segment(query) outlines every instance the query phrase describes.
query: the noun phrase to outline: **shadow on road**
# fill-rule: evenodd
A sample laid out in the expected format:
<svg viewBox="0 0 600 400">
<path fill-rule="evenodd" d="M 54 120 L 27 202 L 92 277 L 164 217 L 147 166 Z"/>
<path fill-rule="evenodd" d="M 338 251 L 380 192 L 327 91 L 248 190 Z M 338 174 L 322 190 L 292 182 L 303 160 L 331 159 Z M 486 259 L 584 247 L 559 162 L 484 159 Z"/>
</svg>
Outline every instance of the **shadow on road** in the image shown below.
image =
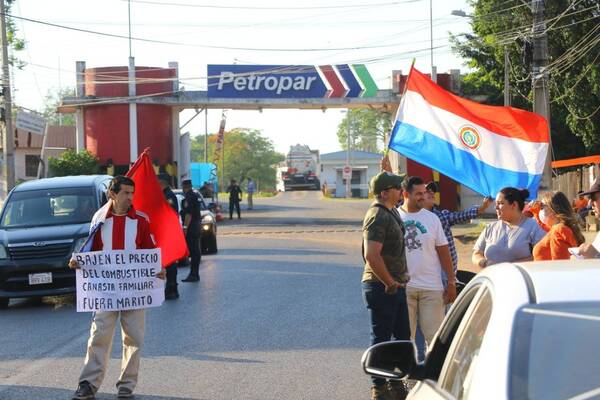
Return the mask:
<svg viewBox="0 0 600 400">
<path fill-rule="evenodd" d="M 70 308 L 75 302 L 75 294 L 67 294 L 67 295 L 21 298 L 12 298 L 8 308 L 0 311 L 0 315 L 7 312 L 28 309 L 36 310 L 49 309 L 54 309 L 56 310 L 65 307 Z"/>
<path fill-rule="evenodd" d="M 222 249 L 220 256 L 294 256 L 298 256 L 321 255 L 325 256 L 330 255 L 343 255 L 344 253 L 336 251 L 317 250 L 301 249 L 277 249 L 271 248 L 267 249 L 255 248 L 257 249 L 243 248 Z"/>
<path fill-rule="evenodd" d="M 310 225 L 327 226 L 362 226 L 362 219 L 351 220 L 347 219 L 312 217 L 291 217 L 287 216 L 283 217 L 271 217 L 271 216 L 264 218 L 247 218 L 243 216 L 239 221 L 236 216 L 233 220 L 225 220 L 225 222 L 220 223 L 219 228 L 226 228 L 228 232 L 235 228 L 235 226 L 249 225 L 254 226 L 266 226 L 281 227 L 304 226 Z"/>
<path fill-rule="evenodd" d="M 71 390 L 56 388 L 29 386 L 5 385 L 0 385 L 0 398 L 4 400 L 41 400 L 64 399 L 69 399 L 73 395 L 75 388 Z M 135 399 L 140 400 L 202 400 L 202 398 L 167 396 L 136 394 Z M 116 398 L 116 393 L 110 393 L 100 392 L 96 394 L 96 400 L 112 400 Z"/>
</svg>

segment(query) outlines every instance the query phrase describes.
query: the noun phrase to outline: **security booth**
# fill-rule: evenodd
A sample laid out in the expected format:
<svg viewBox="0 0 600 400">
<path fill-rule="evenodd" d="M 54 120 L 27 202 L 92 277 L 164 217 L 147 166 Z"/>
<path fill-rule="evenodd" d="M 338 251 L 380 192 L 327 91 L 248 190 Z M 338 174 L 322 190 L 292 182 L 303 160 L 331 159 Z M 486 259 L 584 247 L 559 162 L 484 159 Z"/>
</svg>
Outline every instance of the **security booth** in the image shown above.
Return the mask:
<svg viewBox="0 0 600 400">
<path fill-rule="evenodd" d="M 344 178 L 343 170 L 346 164 L 347 158 L 349 156 L 349 164 L 351 168 L 351 177 L 350 179 L 351 197 L 356 198 L 367 198 L 369 194 L 369 189 L 368 184 L 371 178 L 380 172 L 380 161 L 383 156 L 379 153 L 373 153 L 361 151 L 352 151 L 348 154 L 345 150 L 321 155 L 321 185 L 326 184 L 331 195 L 337 198 L 342 198 L 346 197 L 346 181 Z"/>
</svg>

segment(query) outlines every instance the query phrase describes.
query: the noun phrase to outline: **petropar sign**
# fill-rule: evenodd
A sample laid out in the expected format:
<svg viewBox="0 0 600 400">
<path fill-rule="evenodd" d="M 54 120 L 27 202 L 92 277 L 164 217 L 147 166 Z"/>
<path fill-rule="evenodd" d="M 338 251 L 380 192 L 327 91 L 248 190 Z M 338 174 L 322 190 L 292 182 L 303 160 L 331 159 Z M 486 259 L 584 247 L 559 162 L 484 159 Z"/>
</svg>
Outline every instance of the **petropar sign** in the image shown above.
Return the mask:
<svg viewBox="0 0 600 400">
<path fill-rule="evenodd" d="M 208 65 L 208 97 L 215 98 L 338 98 L 373 97 L 377 92 L 377 86 L 365 66 L 361 64 L 342 64 L 317 66 L 305 65 Z"/>
</svg>

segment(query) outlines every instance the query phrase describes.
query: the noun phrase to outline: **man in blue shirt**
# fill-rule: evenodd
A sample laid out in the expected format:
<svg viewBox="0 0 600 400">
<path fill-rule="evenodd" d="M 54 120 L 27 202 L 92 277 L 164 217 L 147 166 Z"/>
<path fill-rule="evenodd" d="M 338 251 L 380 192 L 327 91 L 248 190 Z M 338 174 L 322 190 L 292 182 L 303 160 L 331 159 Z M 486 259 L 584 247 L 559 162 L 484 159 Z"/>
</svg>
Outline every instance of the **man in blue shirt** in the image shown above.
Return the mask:
<svg viewBox="0 0 600 400">
<path fill-rule="evenodd" d="M 466 223 L 484 213 L 487 208 L 493 203 L 493 199 L 488 197 L 484 198 L 480 207 L 474 206 L 466 210 L 458 211 L 454 212 L 440 209 L 435 203 L 435 195 L 439 190 L 438 186 L 436 182 L 429 182 L 426 186 L 425 204 L 424 208 L 436 214 L 441 221 L 444 233 L 447 238 L 455 275 L 458 269 L 458 259 L 456 247 L 451 229 L 453 225 Z M 442 279 L 445 285 L 447 281 L 446 272 L 442 268 Z"/>
</svg>

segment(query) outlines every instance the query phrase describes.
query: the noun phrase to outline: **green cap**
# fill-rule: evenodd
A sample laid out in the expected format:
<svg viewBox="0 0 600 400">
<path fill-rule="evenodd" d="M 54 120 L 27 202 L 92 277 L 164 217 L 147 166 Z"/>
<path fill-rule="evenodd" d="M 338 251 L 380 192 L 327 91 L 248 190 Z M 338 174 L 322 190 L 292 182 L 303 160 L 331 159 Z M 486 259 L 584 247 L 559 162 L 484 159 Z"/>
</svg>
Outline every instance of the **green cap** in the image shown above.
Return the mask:
<svg viewBox="0 0 600 400">
<path fill-rule="evenodd" d="M 370 184 L 370 188 L 372 193 L 376 195 L 380 193 L 385 190 L 392 188 L 400 188 L 404 178 L 404 176 L 397 175 L 386 171 L 381 172 L 371 179 Z"/>
</svg>

